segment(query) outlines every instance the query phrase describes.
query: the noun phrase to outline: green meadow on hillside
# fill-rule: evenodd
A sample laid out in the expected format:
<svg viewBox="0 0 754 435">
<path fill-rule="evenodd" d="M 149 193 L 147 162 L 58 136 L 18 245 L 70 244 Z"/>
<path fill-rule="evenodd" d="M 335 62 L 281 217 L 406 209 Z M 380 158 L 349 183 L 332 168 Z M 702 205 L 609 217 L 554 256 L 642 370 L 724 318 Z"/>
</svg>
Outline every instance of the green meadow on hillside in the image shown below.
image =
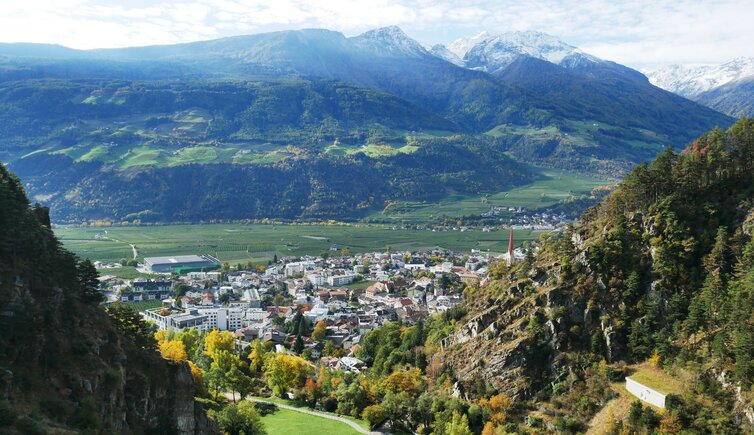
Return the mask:
<svg viewBox="0 0 754 435">
<path fill-rule="evenodd" d="M 521 207 L 531 210 L 549 207 L 570 200 L 589 195 L 594 188 L 614 184 L 614 180 L 554 169 L 531 168 L 539 174 L 540 178 L 531 183 L 491 195 L 470 196 L 457 194 L 451 195 L 436 203 L 399 201 L 390 204 L 383 210 L 373 214 L 367 218 L 373 221 L 398 222 L 416 224 L 482 214 L 490 210 L 492 206 L 507 207 Z"/>
</svg>

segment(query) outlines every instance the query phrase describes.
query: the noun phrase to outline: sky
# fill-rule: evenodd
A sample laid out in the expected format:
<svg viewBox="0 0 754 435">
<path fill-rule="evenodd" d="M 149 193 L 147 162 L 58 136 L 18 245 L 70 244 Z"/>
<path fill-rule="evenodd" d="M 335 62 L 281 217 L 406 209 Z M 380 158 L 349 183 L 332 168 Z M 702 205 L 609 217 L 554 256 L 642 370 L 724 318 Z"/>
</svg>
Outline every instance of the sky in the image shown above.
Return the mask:
<svg viewBox="0 0 754 435">
<path fill-rule="evenodd" d="M 547 1 L 471 0 L 461 1 L 439 0 L 133 0 L 125 1 L 101 0 L 0 0 L 0 42 L 25 42 L 54 43 L 80 49 L 168 44 L 287 29 L 324 28 L 340 31 L 350 36 L 381 26 L 398 25 L 410 36 L 429 46 L 476 34 L 484 30 L 494 34 L 518 30 L 534 30 L 546 32 L 593 55 L 644 70 L 677 63 L 690 65 L 720 63 L 742 56 L 754 57 L 754 0 L 674 0 L 557 0 Z"/>
</svg>

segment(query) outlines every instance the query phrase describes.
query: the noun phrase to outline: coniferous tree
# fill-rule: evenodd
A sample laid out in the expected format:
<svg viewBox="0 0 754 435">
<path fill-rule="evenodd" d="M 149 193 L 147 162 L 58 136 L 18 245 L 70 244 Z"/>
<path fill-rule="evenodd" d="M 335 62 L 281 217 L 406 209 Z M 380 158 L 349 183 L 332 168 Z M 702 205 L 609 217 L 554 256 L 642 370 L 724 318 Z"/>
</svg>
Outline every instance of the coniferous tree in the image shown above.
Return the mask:
<svg viewBox="0 0 754 435">
<path fill-rule="evenodd" d="M 101 291 L 100 293 L 99 286 L 100 288 L 99 274 L 91 261 L 88 258 L 78 263 L 77 268 L 77 276 L 80 287 L 82 300 L 95 303 L 100 302 L 105 299 Z"/>
</svg>

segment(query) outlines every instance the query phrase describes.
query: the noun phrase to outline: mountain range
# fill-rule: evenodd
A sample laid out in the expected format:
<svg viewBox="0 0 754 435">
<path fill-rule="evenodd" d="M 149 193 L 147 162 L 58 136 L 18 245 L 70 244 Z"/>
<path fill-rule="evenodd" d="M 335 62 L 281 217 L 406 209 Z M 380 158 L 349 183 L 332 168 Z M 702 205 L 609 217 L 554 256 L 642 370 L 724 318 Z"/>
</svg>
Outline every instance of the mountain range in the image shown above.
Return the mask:
<svg viewBox="0 0 754 435">
<path fill-rule="evenodd" d="M 667 146 L 680 147 L 704 130 L 731 124 L 734 119 L 652 85 L 641 72 L 595 57 L 543 33 L 526 32 L 479 36 L 428 50 L 397 27 L 385 27 L 353 37 L 321 29 L 276 32 L 183 44 L 83 51 L 54 45 L 0 44 L 0 158 L 20 174 L 33 198 L 54 205 L 55 220 L 122 219 L 128 216 L 151 216 L 156 220 L 268 217 L 296 218 L 325 217 L 335 209 L 338 217 L 353 217 L 366 210 L 379 209 L 393 199 L 431 200 L 453 192 L 490 192 L 532 180 L 533 175 L 521 162 L 617 176 L 639 161 L 647 160 Z M 215 198 L 228 180 L 215 174 L 228 173 L 224 166 L 254 179 L 273 171 L 283 192 L 298 191 L 283 204 L 265 206 L 264 191 L 251 187 L 242 194 L 253 206 L 237 208 L 231 196 L 226 203 Z M 380 181 L 353 192 L 344 191 L 334 178 L 290 173 L 292 167 L 308 168 L 308 160 L 345 171 L 366 170 Z M 189 177 L 194 181 L 180 185 L 203 211 L 198 215 L 185 212 L 191 205 L 156 212 L 159 198 L 169 197 L 176 176 Z M 128 192 L 135 179 L 150 187 L 132 204 L 111 204 Z M 438 174 L 434 163 L 451 148 L 468 157 L 451 166 L 447 160 Z"/>
<path fill-rule="evenodd" d="M 728 114 L 737 117 L 754 115 L 754 58 L 741 57 L 719 65 L 684 66 L 675 64 L 647 73 L 650 82 L 662 88 L 698 102 L 714 109 Z"/>
</svg>

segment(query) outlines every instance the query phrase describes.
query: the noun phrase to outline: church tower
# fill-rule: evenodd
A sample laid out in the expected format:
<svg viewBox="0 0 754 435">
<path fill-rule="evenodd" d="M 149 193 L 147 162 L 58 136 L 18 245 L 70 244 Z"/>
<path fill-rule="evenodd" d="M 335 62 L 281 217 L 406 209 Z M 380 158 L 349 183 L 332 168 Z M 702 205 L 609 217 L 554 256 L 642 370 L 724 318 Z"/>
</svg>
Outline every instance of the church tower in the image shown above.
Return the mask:
<svg viewBox="0 0 754 435">
<path fill-rule="evenodd" d="M 508 255 L 507 262 L 508 266 L 512 265 L 514 261 L 514 250 L 513 233 L 512 226 L 511 224 L 509 231 Z"/>
</svg>

